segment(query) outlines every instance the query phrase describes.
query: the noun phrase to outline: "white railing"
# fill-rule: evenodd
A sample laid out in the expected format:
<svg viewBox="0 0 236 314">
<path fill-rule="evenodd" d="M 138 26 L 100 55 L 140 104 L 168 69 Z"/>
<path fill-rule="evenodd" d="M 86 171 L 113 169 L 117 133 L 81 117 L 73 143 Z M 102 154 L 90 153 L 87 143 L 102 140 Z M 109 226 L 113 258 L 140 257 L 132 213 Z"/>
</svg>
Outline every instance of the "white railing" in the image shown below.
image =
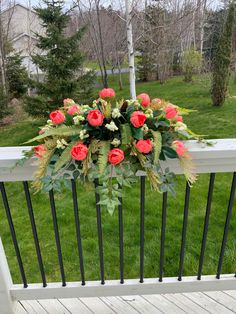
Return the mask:
<svg viewBox="0 0 236 314">
<path fill-rule="evenodd" d="M 13 284 L 2 244 L 0 239 L 0 312 L 3 314 L 13 313 L 15 300 L 50 298 L 66 298 L 96 296 L 128 295 L 137 294 L 168 293 L 219 290 L 236 289 L 236 280 L 234 274 L 222 275 L 220 280 L 213 276 L 202 276 L 200 281 L 195 277 L 182 277 L 182 281 L 178 281 L 177 277 L 169 278 L 163 278 L 163 282 L 159 282 L 157 278 L 145 278 L 144 282 L 140 283 L 138 279 L 127 280 L 122 284 L 117 280 L 107 280 L 103 286 L 100 281 L 94 281 L 90 282 L 86 281 L 86 285 L 82 286 L 80 282 L 71 282 L 67 283 L 66 287 L 62 287 L 61 283 L 48 283 L 47 287 L 42 287 L 42 284 L 30 284 L 26 289 L 18 284 Z M 186 144 L 193 158 L 193 162 L 198 173 L 236 172 L 236 139 L 211 140 L 212 146 L 207 146 L 194 141 L 190 141 Z M 21 166 L 14 167 L 16 163 L 22 156 L 22 151 L 30 149 L 30 147 L 0 147 L 0 182 L 15 181 L 29 181 L 33 179 L 33 174 L 36 169 L 37 163 L 37 159 L 33 158 L 27 161 L 23 167 Z M 168 160 L 164 166 L 168 166 L 171 170 L 178 174 L 183 173 L 177 160 Z"/>
</svg>

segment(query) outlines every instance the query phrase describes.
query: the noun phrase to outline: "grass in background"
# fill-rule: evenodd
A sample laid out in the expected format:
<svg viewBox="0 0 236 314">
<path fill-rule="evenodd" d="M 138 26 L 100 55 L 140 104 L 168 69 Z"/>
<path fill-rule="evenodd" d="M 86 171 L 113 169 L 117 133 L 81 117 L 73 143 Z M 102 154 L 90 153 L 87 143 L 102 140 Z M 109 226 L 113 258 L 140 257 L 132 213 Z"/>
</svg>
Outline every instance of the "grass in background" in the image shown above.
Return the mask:
<svg viewBox="0 0 236 314">
<path fill-rule="evenodd" d="M 236 114 L 236 98 L 228 98 L 224 106 L 220 108 L 213 108 L 210 103 L 209 90 L 210 86 L 207 77 L 196 77 L 194 82 L 189 84 L 184 83 L 181 77 L 172 78 L 166 85 L 160 85 L 156 82 L 137 84 L 137 92 L 147 92 L 153 97 L 163 98 L 181 106 L 198 110 L 198 113 L 191 114 L 186 120 L 190 127 L 198 133 L 208 134 L 212 138 L 220 138 L 235 137 L 234 118 Z M 6 188 L 25 268 L 30 282 L 40 282 L 40 278 L 22 183 L 6 183 Z M 197 271 L 206 203 L 209 175 L 200 175 L 198 181 L 191 190 L 185 261 L 184 262 L 184 275 L 196 275 Z M 213 275 L 216 271 L 223 231 L 231 182 L 231 174 L 217 174 L 208 236 L 204 268 L 203 273 Z M 92 186 L 86 188 L 78 183 L 78 196 L 81 224 L 81 231 L 84 251 L 86 280 L 91 279 L 99 279 L 99 265 L 94 191 Z M 125 278 L 138 278 L 139 271 L 139 185 L 125 191 L 124 204 L 124 234 Z M 181 175 L 177 180 L 177 198 L 169 196 L 168 201 L 165 249 L 165 276 L 176 276 L 178 272 L 178 266 L 182 226 L 185 182 Z M 55 195 L 60 233 L 67 280 L 79 280 L 79 262 L 77 252 L 72 200 L 69 190 Z M 59 281 L 60 277 L 49 202 L 47 195 L 40 193 L 36 195 L 32 194 L 32 199 L 46 273 L 48 281 Z M 146 196 L 145 219 L 145 277 L 158 277 L 159 269 L 159 254 L 161 223 L 161 194 L 152 192 L 147 183 Z M 112 279 L 119 278 L 118 218 L 117 211 L 111 217 L 106 211 L 102 209 L 105 269 L 106 278 Z M 11 146 L 18 145 L 37 133 L 37 128 L 42 122 L 29 120 L 20 122 L 1 129 L 0 140 L 0 146 Z M 2 202 L 0 200 L 0 232 L 7 255 L 14 281 L 20 283 L 20 276 Z M 224 274 L 235 272 L 236 241 L 234 234 L 236 226 L 236 214 L 233 210 L 223 269 Z M 118 98 L 129 96 L 128 83 L 123 91 L 118 91 L 117 77 L 110 77 L 112 87 L 116 89 Z M 230 84 L 230 95 L 236 95 L 236 85 Z M 127 75 L 123 79 L 127 83 Z"/>
</svg>

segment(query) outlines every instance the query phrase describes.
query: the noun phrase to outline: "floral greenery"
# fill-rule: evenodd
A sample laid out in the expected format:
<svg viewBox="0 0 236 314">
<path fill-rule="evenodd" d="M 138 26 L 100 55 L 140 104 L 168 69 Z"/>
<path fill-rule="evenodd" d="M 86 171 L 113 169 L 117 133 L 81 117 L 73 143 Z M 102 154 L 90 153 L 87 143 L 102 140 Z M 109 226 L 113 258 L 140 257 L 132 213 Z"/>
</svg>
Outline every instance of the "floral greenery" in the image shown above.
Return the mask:
<svg viewBox="0 0 236 314">
<path fill-rule="evenodd" d="M 131 187 L 137 179 L 137 171 L 145 171 L 152 188 L 158 191 L 175 193 L 174 182 L 175 175 L 167 169 L 162 169 L 160 162 L 170 158 L 179 158 L 180 163 L 183 167 L 186 178 L 190 185 L 194 182 L 196 178 L 190 156 L 182 140 L 198 138 L 183 122 L 183 115 L 189 114 L 190 110 L 184 109 L 162 100 L 156 98 L 151 101 L 147 94 L 140 94 L 136 100 L 116 100 L 114 91 L 110 89 L 103 89 L 100 93 L 100 97 L 90 105 L 76 105 L 72 99 L 64 99 L 64 106 L 51 113 L 46 125 L 41 128 L 38 136 L 27 142 L 37 141 L 42 144 L 34 147 L 34 152 L 40 159 L 33 186 L 38 191 L 42 189 L 48 191 L 52 189 L 60 190 L 63 183 L 70 188 L 70 179 L 79 179 L 84 182 L 99 182 L 95 192 L 100 194 L 99 204 L 105 206 L 111 214 L 120 202 L 123 186 Z"/>
</svg>

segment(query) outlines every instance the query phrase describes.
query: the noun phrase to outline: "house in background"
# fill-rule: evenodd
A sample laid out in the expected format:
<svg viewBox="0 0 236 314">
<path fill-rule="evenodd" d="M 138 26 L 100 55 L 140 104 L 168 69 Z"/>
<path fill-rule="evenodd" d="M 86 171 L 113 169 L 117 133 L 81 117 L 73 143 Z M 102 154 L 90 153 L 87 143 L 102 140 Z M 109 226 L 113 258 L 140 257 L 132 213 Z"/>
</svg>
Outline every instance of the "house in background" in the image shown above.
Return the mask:
<svg viewBox="0 0 236 314">
<path fill-rule="evenodd" d="M 43 35 L 44 31 L 39 18 L 36 12 L 32 9 L 24 6 L 20 4 L 16 4 L 13 6 L 8 8 L 1 12 L 1 19 L 4 30 L 6 35 L 8 39 L 12 44 L 13 48 L 23 57 L 23 62 L 30 76 L 41 74 L 40 70 L 33 64 L 31 56 L 39 52 L 39 50 L 36 46 L 37 40 L 35 33 L 38 33 Z"/>
</svg>

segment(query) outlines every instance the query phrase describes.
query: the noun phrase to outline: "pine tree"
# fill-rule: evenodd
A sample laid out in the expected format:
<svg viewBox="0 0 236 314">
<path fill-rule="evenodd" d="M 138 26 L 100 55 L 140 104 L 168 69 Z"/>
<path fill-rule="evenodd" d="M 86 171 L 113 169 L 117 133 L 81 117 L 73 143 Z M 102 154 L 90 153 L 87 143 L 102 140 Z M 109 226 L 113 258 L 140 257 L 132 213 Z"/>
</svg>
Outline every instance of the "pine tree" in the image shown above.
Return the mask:
<svg viewBox="0 0 236 314">
<path fill-rule="evenodd" d="M 229 80 L 230 74 L 230 67 L 232 47 L 232 35 L 235 18 L 235 4 L 232 2 L 229 7 L 227 17 L 223 27 L 222 31 L 219 36 L 217 44 L 215 53 L 213 59 L 212 82 L 212 86 L 211 90 L 212 100 L 214 106 L 219 106 L 223 105 L 226 97 Z"/>
<path fill-rule="evenodd" d="M 69 12 L 64 10 L 64 1 L 56 0 L 43 0 L 44 7 L 35 8 L 45 30 L 45 35 L 37 34 L 38 41 L 37 45 L 41 52 L 32 58 L 34 63 L 45 75 L 44 81 L 38 82 L 33 82 L 39 96 L 27 98 L 26 111 L 33 116 L 48 116 L 49 112 L 57 108 L 61 105 L 64 98 L 71 98 L 81 103 L 88 101 L 91 97 L 94 74 L 91 72 L 83 73 L 82 66 L 85 59 L 79 49 L 79 44 L 85 28 L 79 30 L 70 36 L 65 36 L 65 30 L 70 18 Z"/>
</svg>

